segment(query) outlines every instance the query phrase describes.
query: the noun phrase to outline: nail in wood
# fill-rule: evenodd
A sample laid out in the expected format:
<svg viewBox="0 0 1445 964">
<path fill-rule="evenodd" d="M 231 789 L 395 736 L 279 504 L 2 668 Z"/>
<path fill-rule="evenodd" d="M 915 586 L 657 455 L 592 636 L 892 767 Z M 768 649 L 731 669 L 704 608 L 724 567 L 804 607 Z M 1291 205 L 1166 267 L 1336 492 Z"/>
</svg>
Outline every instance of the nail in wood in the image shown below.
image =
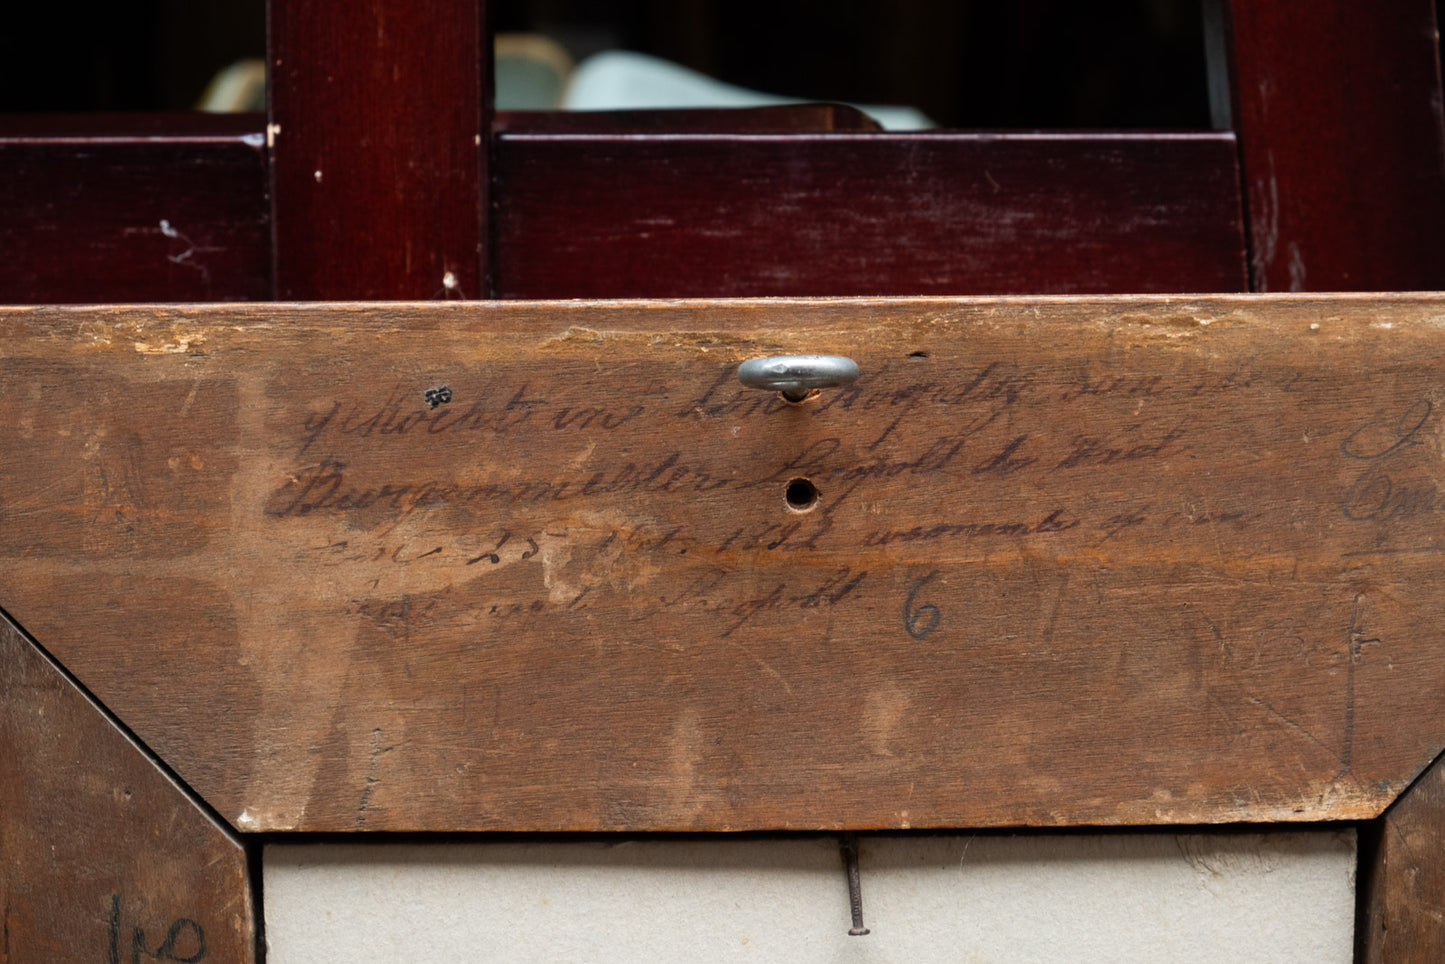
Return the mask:
<svg viewBox="0 0 1445 964">
<path fill-rule="evenodd" d="M 855 836 L 849 835 L 842 839 L 841 848 L 848 882 L 852 925 L 848 933 L 852 936 L 862 936 L 870 933 L 869 929 L 865 927 L 863 921 L 861 895 L 861 877 L 859 867 L 857 841 Z"/>
</svg>

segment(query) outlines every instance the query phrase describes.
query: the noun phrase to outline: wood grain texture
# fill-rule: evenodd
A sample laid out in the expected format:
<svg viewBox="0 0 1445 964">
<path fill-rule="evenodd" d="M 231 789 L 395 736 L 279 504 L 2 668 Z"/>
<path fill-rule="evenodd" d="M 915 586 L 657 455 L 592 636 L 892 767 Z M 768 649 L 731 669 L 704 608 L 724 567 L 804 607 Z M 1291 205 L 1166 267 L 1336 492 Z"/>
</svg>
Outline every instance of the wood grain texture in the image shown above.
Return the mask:
<svg viewBox="0 0 1445 964">
<path fill-rule="evenodd" d="M 1175 298 L 643 303 L 6 310 L 0 322 L 0 583 L 4 606 L 241 830 L 695 830 L 1181 823 L 1375 817 L 1445 745 L 1439 582 L 1445 298 Z M 735 384 L 735 365 L 751 355 L 842 352 L 863 366 L 860 382 L 794 406 Z M 821 493 L 810 511 L 791 510 L 786 493 L 801 478 Z"/>
<path fill-rule="evenodd" d="M 482 297 L 485 230 L 484 167 L 490 93 L 482 85 L 491 75 L 491 51 L 485 26 L 485 4 L 474 0 L 372 0 L 338 5 L 312 0 L 272 0 L 269 10 L 270 102 L 275 210 L 275 270 L 277 297 L 283 299 L 413 299 Z"/>
<path fill-rule="evenodd" d="M 1397 0 L 1386 4 L 1357 0 L 1322 5 L 1301 0 L 1226 0 L 1232 37 L 1235 129 L 1239 134 L 1249 213 L 1253 286 L 1258 291 L 1433 290 L 1445 289 L 1445 141 L 1436 4 L 1431 0 Z"/>
<path fill-rule="evenodd" d="M 1363 964 L 1384 964 L 1390 962 L 1432 962 L 1445 959 L 1445 862 L 1441 858 L 1442 843 L 1445 839 L 1445 767 L 1438 759 L 1377 822 L 1375 846 L 1368 853 L 1362 850 L 1361 886 L 1365 891 L 1367 912 L 1361 934 L 1357 934 L 1358 958 Z"/>
<path fill-rule="evenodd" d="M 246 855 L 236 840 L 195 806 L 183 791 L 1 613 L 0 618 L 0 855 L 0 961 L 166 961 L 249 962 L 256 958 Z"/>
<path fill-rule="evenodd" d="M 574 135 L 502 133 L 494 144 L 495 274 L 498 295 L 511 298 L 677 297 L 1238 291 L 1246 286 L 1237 168 L 1232 135 L 1048 135 L 904 134 L 736 135 Z"/>
<path fill-rule="evenodd" d="M 75 133 L 75 123 L 49 119 L 8 120 L 0 143 L 0 247 L 0 303 L 160 302 L 262 300 L 270 297 L 270 228 L 265 149 L 259 129 L 249 132 L 215 122 L 197 122 L 162 133 L 150 121 L 127 116 L 87 134 Z"/>
</svg>

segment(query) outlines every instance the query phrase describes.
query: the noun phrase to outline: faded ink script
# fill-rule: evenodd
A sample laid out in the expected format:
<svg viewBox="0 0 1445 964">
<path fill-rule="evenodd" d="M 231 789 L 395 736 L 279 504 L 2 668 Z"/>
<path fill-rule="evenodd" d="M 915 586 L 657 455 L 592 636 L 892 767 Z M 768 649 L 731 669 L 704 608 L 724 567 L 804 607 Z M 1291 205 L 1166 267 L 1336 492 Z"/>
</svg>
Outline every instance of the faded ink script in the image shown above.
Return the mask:
<svg viewBox="0 0 1445 964">
<path fill-rule="evenodd" d="M 1095 362 L 1039 374 L 998 359 L 967 367 L 902 359 L 878 364 L 855 383 L 797 403 L 739 386 L 731 368 L 699 378 L 661 369 L 634 375 L 636 386 L 594 385 L 583 371 L 533 378 L 507 372 L 461 371 L 447 376 L 444 404 L 433 385 L 392 384 L 383 394 L 325 400 L 299 415 L 263 512 L 272 525 L 305 527 L 302 558 L 308 567 L 367 571 L 378 595 L 385 570 L 432 571 L 431 604 L 456 586 L 523 563 L 544 568 L 545 591 L 523 592 L 510 575 L 477 610 L 491 619 L 526 620 L 548 611 L 584 612 L 601 594 L 655 584 L 650 605 L 710 618 L 725 637 L 773 612 L 830 609 L 865 595 L 902 561 L 924 566 L 900 592 L 900 630 L 924 643 L 948 617 L 931 598 L 944 588 L 947 564 L 1015 552 L 1038 558 L 1107 558 L 1130 551 L 1218 561 L 1250 556 L 1279 518 L 1337 511 L 1327 483 L 1282 502 L 1264 454 L 1320 466 L 1320 478 L 1359 462 L 1359 477 L 1342 501 L 1346 519 L 1380 521 L 1436 509 L 1440 496 L 1421 477 L 1395 471 L 1420 443 L 1435 412 L 1428 401 L 1370 423 L 1335 426 L 1301 442 L 1279 417 L 1279 405 L 1302 385 L 1273 383 L 1244 368 L 1121 374 Z M 376 616 L 398 603 L 359 596 L 351 611 Z M 800 483 L 818 497 L 799 506 L 784 495 Z"/>
<path fill-rule="evenodd" d="M 1340 452 L 1349 462 L 1352 479 L 1340 500 L 1341 515 L 1373 535 L 1373 545 L 1350 555 L 1445 553 L 1445 546 L 1437 542 L 1445 502 L 1436 480 L 1440 458 L 1440 421 L 1433 401 L 1423 397 L 1403 407 L 1387 411 L 1358 425 L 1340 442 Z"/>
</svg>

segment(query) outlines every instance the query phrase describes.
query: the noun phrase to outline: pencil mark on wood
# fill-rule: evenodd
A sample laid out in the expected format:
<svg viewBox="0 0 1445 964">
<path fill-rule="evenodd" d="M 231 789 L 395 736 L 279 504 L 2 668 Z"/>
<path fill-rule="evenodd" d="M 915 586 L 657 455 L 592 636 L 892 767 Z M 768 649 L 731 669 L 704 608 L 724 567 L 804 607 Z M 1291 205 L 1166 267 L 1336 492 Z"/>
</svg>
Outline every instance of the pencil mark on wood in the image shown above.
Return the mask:
<svg viewBox="0 0 1445 964">
<path fill-rule="evenodd" d="M 618 467 L 568 479 L 504 479 L 492 482 L 467 483 L 431 477 L 393 481 L 348 481 L 349 463 L 330 458 L 296 470 L 267 500 L 264 512 L 269 516 L 283 518 L 321 513 L 334 514 L 375 509 L 403 516 L 426 510 L 457 506 L 494 506 L 498 503 L 536 505 L 604 495 L 648 495 L 666 493 L 706 493 L 726 488 L 741 489 L 757 487 L 758 482 L 718 476 L 682 461 L 682 452 L 674 452 L 642 465 L 630 462 Z"/>
<path fill-rule="evenodd" d="M 1396 454 L 1402 448 L 1421 445 L 1420 433 L 1433 412 L 1433 404 L 1427 399 L 1421 399 L 1413 404 L 1395 419 L 1371 422 L 1359 427 L 1341 442 L 1341 452 L 1352 459 L 1368 461 L 1384 459 Z"/>
<path fill-rule="evenodd" d="M 1365 611 L 1365 594 L 1357 593 L 1353 601 L 1347 637 L 1346 688 L 1345 697 L 1343 746 L 1340 757 L 1342 775 L 1350 773 L 1353 763 L 1354 737 L 1356 702 L 1356 667 L 1360 663 L 1365 646 L 1380 645 L 1380 638 L 1367 636 L 1363 626 Z"/>
<path fill-rule="evenodd" d="M 1021 434 L 1006 443 L 998 453 L 976 465 L 972 470 L 972 475 L 996 474 L 1000 476 L 1007 476 L 1030 467 L 1038 461 L 1037 457 L 1018 455 L 1018 450 L 1031 437 L 1027 434 Z"/>
<path fill-rule="evenodd" d="M 658 600 L 664 609 L 714 614 L 727 617 L 719 636 L 725 639 L 762 614 L 770 612 L 810 610 L 835 607 L 859 589 L 869 575 L 868 571 L 855 572 L 846 566 L 835 570 L 817 584 L 805 583 L 802 589 L 793 581 L 777 580 L 765 591 L 734 586 L 746 580 L 747 574 L 728 569 L 711 568 L 695 578 L 678 594 Z"/>
<path fill-rule="evenodd" d="M 1122 532 L 1145 525 L 1150 520 L 1136 509 L 1114 514 L 1104 521 L 1101 527 L 1105 532 L 1104 538 L 1100 542 L 1107 542 Z"/>
<path fill-rule="evenodd" d="M 535 411 L 547 404 L 548 400 L 528 395 L 528 386 L 524 384 L 502 402 L 483 396 L 464 411 L 452 406 L 415 408 L 414 395 L 398 389 L 380 406 L 372 407 L 354 403 L 343 411 L 343 404 L 337 401 L 327 412 L 310 414 L 302 422 L 302 442 L 297 455 L 304 455 L 312 446 L 332 437 L 341 440 L 397 437 L 422 433 L 428 436 L 446 436 L 481 432 L 499 436 L 503 436 L 529 423 Z"/>
<path fill-rule="evenodd" d="M 568 428 L 587 429 L 596 426 L 609 431 L 613 430 L 639 417 L 645 410 L 643 404 L 636 404 L 622 414 L 599 406 L 567 407 L 561 409 L 552 418 L 553 427 L 559 430 Z"/>
<path fill-rule="evenodd" d="M 160 944 L 151 951 L 144 927 L 138 925 L 131 927 L 129 964 L 141 964 L 143 958 L 180 964 L 196 964 L 207 957 L 207 944 L 204 928 L 195 920 L 185 916 L 173 920 Z M 122 941 L 121 898 L 119 894 L 113 894 L 110 901 L 108 964 L 122 964 Z"/>
<path fill-rule="evenodd" d="M 1338 759 L 1336 751 L 1308 729 L 1281 711 L 1264 699 L 1257 697 L 1249 697 L 1249 703 L 1262 709 L 1267 713 L 1304 737 L 1327 754 L 1330 759 Z"/>
<path fill-rule="evenodd" d="M 1174 444 L 1185 437 L 1184 426 L 1182 422 L 1160 436 L 1147 441 L 1137 441 L 1136 434 L 1143 426 L 1128 426 L 1116 436 L 1077 434 L 1071 442 L 1069 452 L 1053 466 L 1055 471 L 1087 467 L 1108 466 L 1157 458 L 1170 451 Z"/>
<path fill-rule="evenodd" d="M 1347 491 L 1341 506 L 1343 514 L 1352 521 L 1387 522 L 1396 519 L 1409 519 L 1442 511 L 1445 504 L 1435 483 L 1427 479 L 1398 481 L 1383 471 L 1375 470 L 1362 475 Z"/>
<path fill-rule="evenodd" d="M 379 766 L 381 757 L 395 749 L 397 744 L 383 746 L 385 737 L 382 729 L 376 728 L 371 731 L 372 750 L 368 762 L 368 769 L 356 814 L 356 830 L 364 830 L 370 801 L 376 786 L 379 784 Z"/>
<path fill-rule="evenodd" d="M 1006 519 L 971 522 L 947 522 L 917 526 L 907 529 L 876 529 L 864 536 L 860 544 L 868 547 L 904 543 L 930 542 L 951 537 L 980 538 L 993 537 L 1012 537 L 1066 532 L 1079 526 L 1082 522 L 1066 508 L 1060 507 L 1049 511 L 1047 515 L 1035 520 Z"/>
<path fill-rule="evenodd" d="M 935 569 L 912 583 L 903 605 L 902 617 L 904 629 L 913 639 L 921 641 L 925 639 L 937 629 L 941 620 L 941 612 L 935 604 L 916 604 L 917 598 L 922 589 L 939 575 L 939 570 Z"/>
<path fill-rule="evenodd" d="M 1361 473 L 1347 489 L 1341 502 L 1341 512 L 1350 521 L 1382 523 L 1412 519 L 1445 511 L 1445 500 L 1433 478 L 1433 469 L 1425 468 L 1422 475 L 1400 477 L 1411 470 L 1401 467 L 1401 457 L 1426 443 L 1424 430 L 1433 412 L 1433 404 L 1427 399 L 1420 399 L 1394 418 L 1377 419 L 1359 426 L 1341 442 L 1341 452 L 1351 460 L 1364 463 Z"/>
<path fill-rule="evenodd" d="M 499 564 L 501 560 L 498 553 L 503 546 L 510 540 L 511 532 L 503 532 L 500 538 L 492 550 L 483 553 L 471 559 L 467 560 L 466 565 L 470 566 L 485 559 L 494 565 Z"/>
</svg>

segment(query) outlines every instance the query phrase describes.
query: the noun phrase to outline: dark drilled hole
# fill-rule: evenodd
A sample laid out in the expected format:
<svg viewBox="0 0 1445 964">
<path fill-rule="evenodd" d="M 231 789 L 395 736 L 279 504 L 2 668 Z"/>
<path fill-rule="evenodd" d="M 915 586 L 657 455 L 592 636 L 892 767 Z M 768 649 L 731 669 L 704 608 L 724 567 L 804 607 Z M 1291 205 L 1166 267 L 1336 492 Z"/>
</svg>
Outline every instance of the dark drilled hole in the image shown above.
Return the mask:
<svg viewBox="0 0 1445 964">
<path fill-rule="evenodd" d="M 785 491 L 785 498 L 788 508 L 794 511 L 801 512 L 810 510 L 817 504 L 819 497 L 818 489 L 811 480 L 804 478 L 799 478 L 789 481 Z"/>
</svg>

